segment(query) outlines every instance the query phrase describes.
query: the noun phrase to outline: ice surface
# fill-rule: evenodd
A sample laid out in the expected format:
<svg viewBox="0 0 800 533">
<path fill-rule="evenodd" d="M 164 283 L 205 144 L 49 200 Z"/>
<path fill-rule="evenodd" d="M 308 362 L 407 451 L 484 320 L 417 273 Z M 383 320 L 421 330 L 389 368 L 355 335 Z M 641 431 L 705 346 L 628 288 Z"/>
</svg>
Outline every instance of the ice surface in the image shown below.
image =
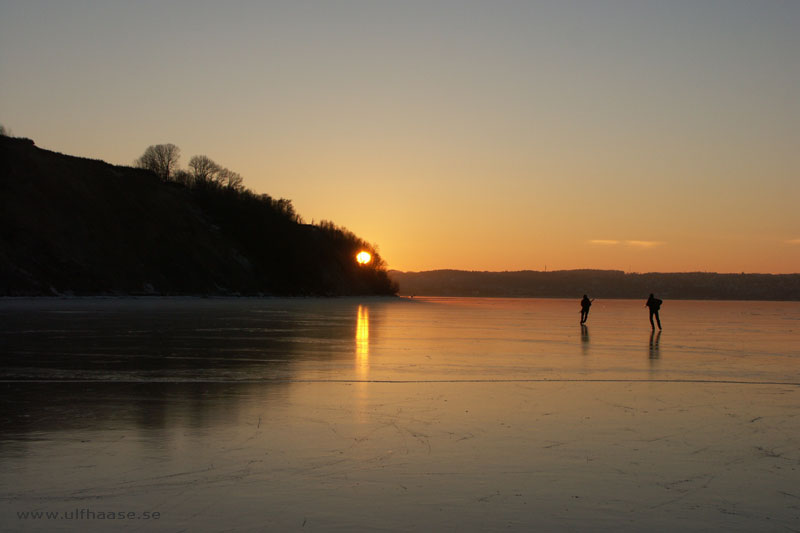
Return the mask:
<svg viewBox="0 0 800 533">
<path fill-rule="evenodd" d="M 585 330 L 579 326 L 579 300 L 421 299 L 182 299 L 0 300 L 0 355 L 3 365 L 0 443 L 0 529 L 7 531 L 177 531 L 526 530 L 641 531 L 694 530 L 785 531 L 800 528 L 800 303 L 665 301 L 661 314 L 664 332 L 651 334 L 644 301 L 595 301 Z M 17 514 L 30 511 L 66 513 L 160 512 L 159 520 L 23 519 Z"/>
</svg>

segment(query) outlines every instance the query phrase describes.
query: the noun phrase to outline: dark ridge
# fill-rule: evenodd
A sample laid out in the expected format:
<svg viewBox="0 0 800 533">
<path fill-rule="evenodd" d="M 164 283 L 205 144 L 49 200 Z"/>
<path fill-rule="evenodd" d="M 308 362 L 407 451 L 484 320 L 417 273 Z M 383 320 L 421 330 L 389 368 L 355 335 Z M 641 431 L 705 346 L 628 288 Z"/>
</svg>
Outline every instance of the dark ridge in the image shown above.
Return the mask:
<svg viewBox="0 0 800 533">
<path fill-rule="evenodd" d="M 659 298 L 680 299 L 758 300 L 800 301 L 800 274 L 726 274 L 701 272 L 681 273 L 628 273 L 610 270 L 574 270 L 543 272 L 539 271 L 485 272 L 450 270 L 439 270 L 420 272 L 402 272 L 393 270 L 389 272 L 390 277 L 399 284 L 402 295 L 456 296 L 580 298 L 585 293 L 594 298 L 623 298 L 646 299 L 650 293 L 655 293 Z"/>
<path fill-rule="evenodd" d="M 383 262 L 372 246 L 348 231 L 329 222 L 318 225 L 302 224 L 289 202 L 213 183 L 199 183 L 192 187 L 164 181 L 148 170 L 112 165 L 101 161 L 64 155 L 36 147 L 31 140 L 0 136 L 0 296 L 47 295 L 128 295 L 147 294 L 170 295 L 393 295 L 398 290 L 388 277 Z M 355 264 L 355 254 L 363 248 L 373 253 L 374 261 L 366 267 Z"/>
</svg>

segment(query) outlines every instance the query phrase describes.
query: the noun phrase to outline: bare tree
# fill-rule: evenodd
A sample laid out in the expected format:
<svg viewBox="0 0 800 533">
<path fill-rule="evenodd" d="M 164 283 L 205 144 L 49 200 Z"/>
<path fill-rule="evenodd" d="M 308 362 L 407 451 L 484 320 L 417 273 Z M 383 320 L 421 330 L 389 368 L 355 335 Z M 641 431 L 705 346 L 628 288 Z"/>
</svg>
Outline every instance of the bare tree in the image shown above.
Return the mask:
<svg viewBox="0 0 800 533">
<path fill-rule="evenodd" d="M 224 186 L 234 189 L 239 190 L 243 188 L 243 179 L 241 175 L 237 173 L 226 168 L 222 168 L 217 175 L 217 182 Z"/>
<path fill-rule="evenodd" d="M 235 172 L 223 167 L 204 155 L 198 155 L 191 158 L 188 164 L 192 175 L 196 182 L 208 181 L 226 187 L 238 190 L 243 189 L 243 179 L 241 175 Z"/>
<path fill-rule="evenodd" d="M 180 156 L 180 149 L 173 144 L 150 145 L 141 157 L 135 161 L 135 165 L 140 168 L 151 170 L 163 180 L 169 181 L 172 175 L 177 169 Z"/>
<path fill-rule="evenodd" d="M 216 181 L 216 176 L 223 168 L 205 155 L 198 155 L 191 158 L 188 164 L 191 173 L 195 180 L 200 181 Z"/>
</svg>

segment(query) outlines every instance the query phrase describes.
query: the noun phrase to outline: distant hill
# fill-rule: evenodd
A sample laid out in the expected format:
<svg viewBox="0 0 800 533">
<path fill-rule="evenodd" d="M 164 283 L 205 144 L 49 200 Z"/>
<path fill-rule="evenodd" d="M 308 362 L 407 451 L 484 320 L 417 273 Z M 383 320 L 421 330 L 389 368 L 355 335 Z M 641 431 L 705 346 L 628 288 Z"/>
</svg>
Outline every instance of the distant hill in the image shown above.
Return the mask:
<svg viewBox="0 0 800 533">
<path fill-rule="evenodd" d="M 436 270 L 423 272 L 410 272 L 390 271 L 389 275 L 399 285 L 401 295 L 516 297 L 554 297 L 579 298 L 584 294 L 600 298 L 631 298 L 646 299 L 651 292 L 661 298 L 684 299 L 757 300 L 800 300 L 800 274 L 780 274 L 656 273 L 637 274 L 618 271 L 594 270 L 491 272 L 482 272 L 451 270 Z"/>
<path fill-rule="evenodd" d="M 36 147 L 31 140 L 0 136 L 0 296 L 23 295 L 178 294 L 317 295 L 395 294 L 396 290 L 374 248 L 353 234 L 330 223 L 318 225 L 302 224 L 288 202 L 213 183 L 201 183 L 193 187 L 162 181 L 152 172 L 48 151 Z M 374 261 L 365 267 L 356 264 L 355 255 L 362 248 L 372 252 Z"/>
</svg>

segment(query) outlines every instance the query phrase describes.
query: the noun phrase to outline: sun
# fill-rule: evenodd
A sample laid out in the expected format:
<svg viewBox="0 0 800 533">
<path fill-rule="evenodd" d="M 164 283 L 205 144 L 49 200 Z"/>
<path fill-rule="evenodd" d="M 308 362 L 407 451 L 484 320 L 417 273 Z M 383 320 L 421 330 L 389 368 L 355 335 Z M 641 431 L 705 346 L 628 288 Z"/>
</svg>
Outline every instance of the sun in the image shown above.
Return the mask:
<svg viewBox="0 0 800 533">
<path fill-rule="evenodd" d="M 356 261 L 361 265 L 365 265 L 369 263 L 372 259 L 372 257 L 370 253 L 365 251 L 360 251 L 356 256 Z"/>
</svg>

